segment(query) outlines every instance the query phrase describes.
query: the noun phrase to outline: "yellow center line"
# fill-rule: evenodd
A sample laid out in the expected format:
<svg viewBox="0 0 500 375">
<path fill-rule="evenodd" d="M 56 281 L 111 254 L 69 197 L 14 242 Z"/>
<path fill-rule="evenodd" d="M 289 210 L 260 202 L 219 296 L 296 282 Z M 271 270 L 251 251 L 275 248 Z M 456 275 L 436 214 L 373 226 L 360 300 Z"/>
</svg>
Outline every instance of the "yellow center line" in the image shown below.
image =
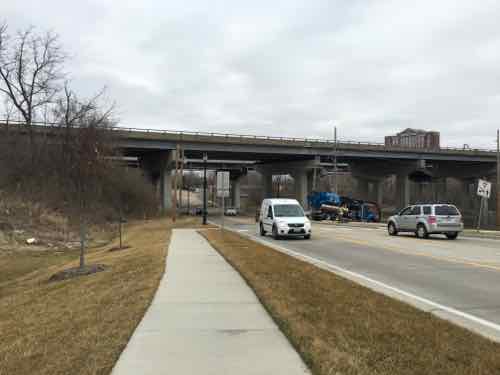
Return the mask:
<svg viewBox="0 0 500 375">
<path fill-rule="evenodd" d="M 390 245 L 385 244 L 383 245 L 379 245 L 366 241 L 359 240 L 354 238 L 336 234 L 334 239 L 338 239 L 342 241 L 379 249 L 386 250 L 407 255 L 412 255 L 424 257 L 448 262 L 457 264 L 461 264 L 476 267 L 488 269 L 498 271 L 500 271 L 500 266 L 496 266 L 490 264 L 464 260 L 459 258 L 447 257 L 438 256 L 426 253 L 409 251 Z"/>
</svg>

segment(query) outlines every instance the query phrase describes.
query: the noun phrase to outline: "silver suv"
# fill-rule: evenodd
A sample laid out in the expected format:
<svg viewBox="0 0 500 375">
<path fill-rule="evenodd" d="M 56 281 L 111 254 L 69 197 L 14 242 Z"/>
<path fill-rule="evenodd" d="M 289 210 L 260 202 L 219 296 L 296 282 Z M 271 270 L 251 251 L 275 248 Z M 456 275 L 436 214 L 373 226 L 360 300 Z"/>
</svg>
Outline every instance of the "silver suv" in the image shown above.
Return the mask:
<svg viewBox="0 0 500 375">
<path fill-rule="evenodd" d="M 420 204 L 406 207 L 397 214 L 390 217 L 388 221 L 388 231 L 389 235 L 396 235 L 400 232 L 414 232 L 418 238 L 426 238 L 431 234 L 445 234 L 448 239 L 456 239 L 459 233 L 463 231 L 463 223 L 462 216 L 459 211 L 454 205 L 446 204 Z"/>
</svg>

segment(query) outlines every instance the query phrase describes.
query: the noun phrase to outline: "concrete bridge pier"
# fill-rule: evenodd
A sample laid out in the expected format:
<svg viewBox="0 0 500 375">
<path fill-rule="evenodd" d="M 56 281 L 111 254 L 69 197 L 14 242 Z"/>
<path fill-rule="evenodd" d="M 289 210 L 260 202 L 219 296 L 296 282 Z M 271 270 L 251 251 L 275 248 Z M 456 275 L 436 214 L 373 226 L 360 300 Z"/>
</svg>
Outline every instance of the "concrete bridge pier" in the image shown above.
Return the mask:
<svg viewBox="0 0 500 375">
<path fill-rule="evenodd" d="M 308 198 L 307 200 L 308 192 L 308 175 L 307 170 L 303 169 L 301 170 L 297 170 L 291 173 L 295 183 L 295 197 L 300 204 L 305 208 L 309 207 L 308 206 Z"/>
<path fill-rule="evenodd" d="M 172 173 L 173 151 L 163 151 L 161 152 L 154 152 L 146 154 L 140 158 L 140 164 L 145 176 L 151 181 L 155 193 L 159 198 L 161 211 L 164 212 L 172 208 Z"/>
<path fill-rule="evenodd" d="M 261 173 L 262 179 L 263 194 L 263 198 L 272 198 L 273 196 L 273 182 L 272 184 L 273 173 L 270 171 L 262 170 L 258 171 Z"/>
<path fill-rule="evenodd" d="M 369 182 L 368 178 L 356 177 L 356 186 L 357 186 L 356 190 L 356 194 L 355 198 L 365 200 L 369 200 L 369 193 L 370 189 Z"/>
<path fill-rule="evenodd" d="M 397 174 L 396 177 L 396 192 L 398 199 L 398 208 L 404 208 L 410 204 L 410 182 L 409 178 L 407 174 Z"/>
<path fill-rule="evenodd" d="M 241 206 L 241 182 L 242 178 L 246 175 L 246 172 L 236 171 L 231 171 L 230 174 L 230 181 L 231 187 L 230 185 L 231 199 L 232 207 L 237 208 L 235 209 L 240 210 Z"/>
<path fill-rule="evenodd" d="M 294 180 L 295 188 L 295 198 L 302 204 L 304 208 L 308 207 L 307 197 L 312 188 L 314 168 L 318 169 L 320 166 L 320 159 L 316 157 L 314 159 L 293 161 L 281 161 L 260 165 L 257 169 L 262 176 L 262 182 L 264 194 L 264 198 L 273 198 L 272 183 L 272 175 L 288 174 L 291 175 Z"/>
<path fill-rule="evenodd" d="M 375 200 L 379 207 L 381 208 L 383 204 L 383 197 L 384 179 L 381 179 L 374 182 L 374 187 L 376 195 L 376 200 Z"/>
<path fill-rule="evenodd" d="M 173 205 L 172 200 L 172 185 L 173 181 L 172 174 L 172 169 L 163 168 L 161 172 L 159 180 L 159 184 L 160 188 L 159 190 L 160 196 L 160 207 L 163 212 L 171 209 Z"/>
<path fill-rule="evenodd" d="M 441 178 L 436 178 L 433 182 L 433 201 L 438 202 L 445 202 L 447 199 L 447 178 L 445 177 L 439 177 Z"/>
<path fill-rule="evenodd" d="M 355 198 L 370 201 L 374 201 L 381 207 L 383 203 L 384 183 L 384 178 L 365 178 L 357 175 L 356 180 L 357 187 L 356 191 Z"/>
</svg>

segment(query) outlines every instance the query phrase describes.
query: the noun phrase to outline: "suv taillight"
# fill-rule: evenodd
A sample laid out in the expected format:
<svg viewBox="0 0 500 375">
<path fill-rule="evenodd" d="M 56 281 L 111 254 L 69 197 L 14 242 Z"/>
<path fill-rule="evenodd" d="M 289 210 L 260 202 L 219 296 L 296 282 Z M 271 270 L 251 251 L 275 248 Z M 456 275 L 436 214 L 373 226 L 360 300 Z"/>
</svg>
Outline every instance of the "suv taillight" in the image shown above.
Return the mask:
<svg viewBox="0 0 500 375">
<path fill-rule="evenodd" d="M 437 221 L 435 216 L 429 216 L 427 220 L 429 224 L 435 224 L 436 222 Z"/>
</svg>

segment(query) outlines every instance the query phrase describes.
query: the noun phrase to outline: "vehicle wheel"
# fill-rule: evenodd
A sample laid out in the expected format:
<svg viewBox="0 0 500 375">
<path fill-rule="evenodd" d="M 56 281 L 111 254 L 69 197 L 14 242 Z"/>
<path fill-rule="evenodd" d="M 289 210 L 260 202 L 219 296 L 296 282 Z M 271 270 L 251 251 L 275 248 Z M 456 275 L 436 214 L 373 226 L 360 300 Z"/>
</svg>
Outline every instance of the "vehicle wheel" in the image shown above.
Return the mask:
<svg viewBox="0 0 500 375">
<path fill-rule="evenodd" d="M 424 239 L 429 237 L 427 236 L 429 236 L 426 228 L 423 224 L 419 224 L 417 227 L 416 236 L 419 238 Z"/>
<path fill-rule="evenodd" d="M 278 240 L 279 238 L 279 236 L 278 231 L 276 226 L 273 226 L 272 231 L 272 235 L 275 240 Z"/>
<path fill-rule="evenodd" d="M 388 225 L 388 231 L 389 235 L 394 236 L 396 236 L 398 233 L 397 229 L 394 223 L 392 222 L 391 221 Z"/>
<path fill-rule="evenodd" d="M 453 240 L 457 238 L 458 236 L 458 232 L 453 232 L 451 233 L 447 233 L 445 234 L 448 239 Z"/>
<path fill-rule="evenodd" d="M 311 234 L 307 234 L 309 235 L 305 235 L 304 238 L 304 239 L 309 240 L 311 238 Z"/>
<path fill-rule="evenodd" d="M 260 223 L 260 234 L 261 236 L 265 236 L 266 235 L 266 231 L 264 230 L 263 225 L 264 224 Z"/>
</svg>

